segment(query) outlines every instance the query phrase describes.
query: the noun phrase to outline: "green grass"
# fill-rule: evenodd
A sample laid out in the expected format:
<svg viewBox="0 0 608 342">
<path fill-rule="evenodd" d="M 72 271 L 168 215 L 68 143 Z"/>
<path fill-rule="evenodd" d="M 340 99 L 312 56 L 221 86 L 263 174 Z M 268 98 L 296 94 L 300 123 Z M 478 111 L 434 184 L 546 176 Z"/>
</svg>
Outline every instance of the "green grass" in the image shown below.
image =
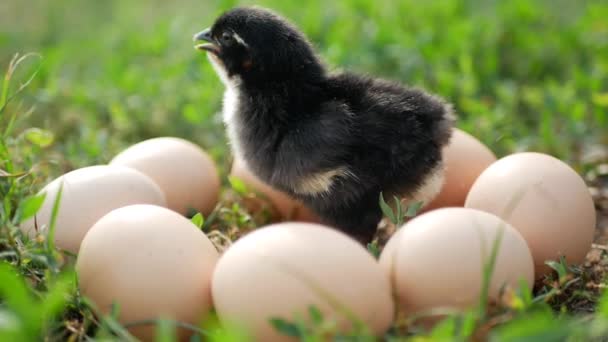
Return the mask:
<svg viewBox="0 0 608 342">
<path fill-rule="evenodd" d="M 223 88 L 206 59 L 192 48 L 191 35 L 210 24 L 218 13 L 240 2 L 179 0 L 174 1 L 4 0 L 0 3 L 0 67 L 7 70 L 15 54 L 36 53 L 22 62 L 1 84 L 0 98 L 0 256 L 4 261 L 0 270 L 0 340 L 81 339 L 88 334 L 125 334 L 113 317 L 96 318 L 74 288 L 71 261 L 53 250 L 51 242 L 23 240 L 15 226 L 38 207 L 41 199 L 32 196 L 51 179 L 74 168 L 107 162 L 119 151 L 130 144 L 155 136 L 176 135 L 198 143 L 211 153 L 222 171 L 225 188 L 229 188 L 226 172 L 230 164 L 223 128 L 218 116 Z M 280 11 L 303 29 L 332 69 L 348 69 L 381 76 L 423 87 L 453 102 L 459 115 L 458 126 L 479 138 L 500 156 L 520 150 L 532 150 L 553 154 L 572 164 L 581 173 L 589 168 L 582 155 L 590 146 L 608 145 L 608 2 L 601 0 L 419 1 L 407 0 L 357 0 L 296 2 L 265 0 L 255 3 Z M 596 303 L 597 291 L 573 290 L 571 280 L 590 281 L 585 269 L 575 267 L 557 279 L 547 281 L 532 294 L 521 293 L 483 319 L 475 312 L 449 318 L 432 332 L 420 332 L 397 325 L 388 335 L 424 340 L 466 339 L 472 336 L 493 336 L 502 340 L 559 340 L 568 334 L 574 340 L 608 333 L 608 298 L 602 299 L 594 316 L 574 316 L 570 303 L 575 298 L 588 296 L 590 304 Z M 219 209 L 213 218 L 205 218 L 205 224 L 252 228 L 255 215 L 232 203 Z M 217 333 L 213 338 L 219 341 L 239 340 L 228 332 Z M 17 95 L 18 89 L 32 77 L 31 82 Z M 299 330 L 285 321 L 286 329 Z"/>
</svg>

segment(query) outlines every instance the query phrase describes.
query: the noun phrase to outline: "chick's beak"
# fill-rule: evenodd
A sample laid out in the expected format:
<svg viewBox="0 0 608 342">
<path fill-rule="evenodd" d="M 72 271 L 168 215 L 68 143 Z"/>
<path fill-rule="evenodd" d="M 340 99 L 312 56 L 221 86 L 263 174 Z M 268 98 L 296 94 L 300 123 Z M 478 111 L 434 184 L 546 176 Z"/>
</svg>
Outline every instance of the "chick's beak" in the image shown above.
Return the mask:
<svg viewBox="0 0 608 342">
<path fill-rule="evenodd" d="M 206 51 L 213 53 L 217 55 L 220 53 L 220 49 L 218 45 L 216 45 L 211 35 L 211 30 L 212 29 L 208 28 L 196 34 L 193 37 L 193 41 L 196 42 L 204 41 L 208 43 L 197 44 L 195 47 L 196 49 Z"/>
</svg>

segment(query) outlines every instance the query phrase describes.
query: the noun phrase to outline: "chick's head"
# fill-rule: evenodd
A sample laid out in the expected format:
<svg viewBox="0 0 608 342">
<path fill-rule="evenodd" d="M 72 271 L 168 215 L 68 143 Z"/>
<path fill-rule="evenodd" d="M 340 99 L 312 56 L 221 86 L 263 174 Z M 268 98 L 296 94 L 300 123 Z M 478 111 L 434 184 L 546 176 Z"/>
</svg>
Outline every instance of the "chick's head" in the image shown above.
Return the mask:
<svg viewBox="0 0 608 342">
<path fill-rule="evenodd" d="M 238 7 L 226 12 L 216 19 L 212 26 L 194 35 L 194 41 L 204 43 L 196 45 L 197 49 L 207 52 L 210 59 L 222 81 L 228 85 L 233 85 L 243 81 L 262 83 L 288 80 L 298 77 L 322 75 L 323 69 L 310 44 L 305 37 L 296 27 L 280 16 L 268 10 L 252 7 Z"/>
</svg>

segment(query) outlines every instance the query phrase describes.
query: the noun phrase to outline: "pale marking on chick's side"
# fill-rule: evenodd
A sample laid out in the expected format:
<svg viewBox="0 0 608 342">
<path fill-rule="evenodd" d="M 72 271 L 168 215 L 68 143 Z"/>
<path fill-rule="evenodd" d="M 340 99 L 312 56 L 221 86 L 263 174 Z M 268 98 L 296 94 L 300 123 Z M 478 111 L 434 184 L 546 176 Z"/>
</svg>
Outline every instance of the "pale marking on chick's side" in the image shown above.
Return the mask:
<svg viewBox="0 0 608 342">
<path fill-rule="evenodd" d="M 311 195 L 322 194 L 328 192 L 334 182 L 336 177 L 356 177 L 347 167 L 342 166 L 333 170 L 325 171 L 308 176 L 301 180 L 294 186 L 293 191 L 300 194 L 307 195 Z"/>
<path fill-rule="evenodd" d="M 425 179 L 424 183 L 412 194 L 408 197 L 408 201 L 410 205 L 417 202 L 423 202 L 423 206 L 428 205 L 440 192 L 443 186 L 445 178 L 445 171 L 442 162 L 432 170 Z"/>
<path fill-rule="evenodd" d="M 440 193 L 445 181 L 445 170 L 444 163 L 441 162 L 432 170 L 427 175 L 423 184 L 413 193 L 409 197 L 408 205 L 418 202 L 423 202 L 423 207 L 427 205 Z M 444 103 L 445 113 L 446 119 L 449 121 L 456 121 L 456 116 L 452 104 Z M 437 101 L 442 101 L 437 95 L 429 95 Z"/>
<path fill-rule="evenodd" d="M 240 132 L 237 116 L 237 111 L 239 106 L 238 101 L 238 87 L 241 82 L 240 78 L 237 76 L 229 77 L 222 62 L 213 54 L 209 53 L 208 56 L 214 69 L 219 76 L 226 88 L 224 93 L 223 100 L 222 115 L 223 121 L 227 128 L 227 133 L 230 146 L 235 158 L 238 158 L 244 162 L 246 160 L 244 159 L 241 151 Z"/>
<path fill-rule="evenodd" d="M 233 32 L 232 35 L 235 40 L 240 44 L 243 46 L 248 48 L 249 46 L 237 33 Z"/>
<path fill-rule="evenodd" d="M 241 130 L 239 126 L 237 115 L 238 103 L 238 99 L 237 90 L 227 87 L 224 94 L 223 101 L 223 109 L 222 111 L 224 124 L 226 125 L 229 142 L 234 156 L 244 161 L 241 147 L 240 134 Z"/>
</svg>

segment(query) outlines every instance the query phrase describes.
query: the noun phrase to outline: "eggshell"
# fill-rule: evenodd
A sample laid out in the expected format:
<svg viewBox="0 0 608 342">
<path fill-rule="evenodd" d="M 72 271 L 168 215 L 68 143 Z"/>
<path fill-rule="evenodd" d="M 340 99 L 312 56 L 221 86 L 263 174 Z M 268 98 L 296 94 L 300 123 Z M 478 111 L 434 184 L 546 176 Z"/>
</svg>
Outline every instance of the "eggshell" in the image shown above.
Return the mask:
<svg viewBox="0 0 608 342">
<path fill-rule="evenodd" d="M 291 339 L 277 332 L 268 321 L 272 318 L 294 320 L 298 314 L 308 318 L 309 305 L 313 305 L 322 311 L 324 318 L 337 320 L 341 331 L 348 330 L 351 325 L 342 313 L 345 308 L 353 314 L 375 334 L 380 335 L 392 324 L 394 306 L 391 298 L 389 281 L 371 254 L 350 237 L 333 229 L 320 225 L 308 223 L 283 223 L 268 226 L 246 235 L 229 248 L 220 259 L 213 277 L 212 292 L 216 310 L 221 321 L 242 326 L 249 330 L 257 341 L 287 341 Z"/>
<path fill-rule="evenodd" d="M 210 288 L 212 273 L 218 258 L 218 253 L 207 237 L 187 219 L 175 212 L 165 208 L 151 205 L 133 205 L 117 209 L 102 217 L 91 229 L 84 238 L 76 266 L 81 293 L 92 300 L 103 313 L 110 313 L 113 301 L 120 306 L 119 321 L 125 324 L 155 319 L 162 317 L 195 325 L 205 318 L 212 305 Z M 137 325 L 128 330 L 141 340 L 153 340 L 155 332 L 154 325 Z M 178 330 L 182 337 L 186 337 L 190 334 L 185 330 Z"/>
<path fill-rule="evenodd" d="M 318 223 L 322 221 L 310 209 L 300 202 L 294 199 L 287 194 L 276 189 L 261 180 L 257 177 L 249 170 L 244 162 L 238 159 L 234 159 L 230 175 L 239 179 L 245 183 L 250 189 L 263 195 L 269 200 L 277 211 L 274 216 L 275 221 L 287 220 L 292 221 Z"/>
<path fill-rule="evenodd" d="M 152 178 L 164 192 L 167 199 L 168 208 L 185 215 L 191 207 L 207 215 L 213 210 L 218 201 L 220 184 L 217 168 L 213 161 L 206 152 L 196 145 L 188 141 L 172 137 L 161 137 L 146 140 L 131 146 L 113 158 L 110 165 L 122 165 L 136 169 Z"/>
<path fill-rule="evenodd" d="M 454 129 L 452 137 L 449 144 L 443 150 L 443 156 L 445 168 L 445 181 L 440 192 L 431 203 L 424 207 L 424 211 L 428 211 L 439 208 L 446 207 L 461 207 L 465 204 L 466 197 L 472 185 L 480 174 L 497 159 L 493 152 L 476 138 L 469 134 L 459 129 Z"/>
<path fill-rule="evenodd" d="M 74 170 L 54 180 L 43 188 L 39 193 L 47 193 L 42 206 L 34 217 L 26 221 L 19 228 L 32 238 L 39 232 L 46 233 L 51 221 L 53 208 L 59 189 L 63 185 L 58 214 L 56 219 L 55 242 L 58 247 L 73 253 L 78 253 L 81 242 L 86 233 L 97 220 L 112 210 L 124 206 L 134 204 L 153 204 L 162 206 L 166 205 L 165 197 L 160 189 L 150 178 L 135 170 L 119 166 L 97 165 Z"/>
<path fill-rule="evenodd" d="M 441 308 L 464 309 L 477 305 L 481 292 L 483 281 L 483 265 L 489 261 L 495 239 L 501 236 L 493 274 L 490 282 L 489 299 L 497 299 L 503 284 L 512 288 L 519 288 L 519 279 L 524 279 L 529 286 L 533 286 L 534 270 L 532 256 L 524 239 L 515 229 L 494 215 L 477 210 L 464 208 L 442 208 L 420 215 L 407 223 L 391 238 L 381 254 L 380 264 L 391 279 L 393 290 L 401 309 L 407 314 L 415 314 Z"/>
<path fill-rule="evenodd" d="M 526 152 L 514 154 L 500 159 L 481 174 L 471 189 L 466 201 L 466 207 L 475 208 L 500 216 L 516 228 L 524 236 L 533 254 L 538 278 L 551 270 L 544 264 L 546 260 L 559 260 L 559 255 L 565 255 L 568 263 L 579 263 L 583 261 L 592 244 L 596 221 L 596 214 L 592 198 L 582 178 L 569 166 L 557 158 L 541 153 Z"/>
</svg>

